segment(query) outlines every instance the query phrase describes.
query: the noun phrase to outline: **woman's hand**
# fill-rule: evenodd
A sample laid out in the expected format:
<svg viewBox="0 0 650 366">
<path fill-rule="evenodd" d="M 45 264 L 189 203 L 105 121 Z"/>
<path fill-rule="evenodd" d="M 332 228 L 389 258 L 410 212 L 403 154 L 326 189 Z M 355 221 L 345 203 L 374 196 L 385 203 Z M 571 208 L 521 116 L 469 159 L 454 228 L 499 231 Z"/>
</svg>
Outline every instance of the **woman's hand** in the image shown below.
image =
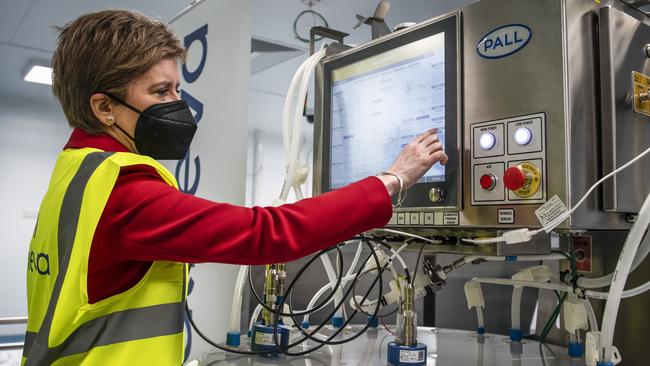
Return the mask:
<svg viewBox="0 0 650 366">
<path fill-rule="evenodd" d="M 403 189 L 405 190 L 413 186 L 437 161 L 443 165 L 447 163 L 448 158 L 444 151 L 437 135 L 437 129 L 434 128 L 425 132 L 417 137 L 403 148 L 396 160 L 387 172 L 390 172 L 402 178 L 404 186 Z M 382 175 L 378 177 L 384 182 L 389 193 L 394 196 L 399 190 L 399 182 L 392 175 Z"/>
</svg>

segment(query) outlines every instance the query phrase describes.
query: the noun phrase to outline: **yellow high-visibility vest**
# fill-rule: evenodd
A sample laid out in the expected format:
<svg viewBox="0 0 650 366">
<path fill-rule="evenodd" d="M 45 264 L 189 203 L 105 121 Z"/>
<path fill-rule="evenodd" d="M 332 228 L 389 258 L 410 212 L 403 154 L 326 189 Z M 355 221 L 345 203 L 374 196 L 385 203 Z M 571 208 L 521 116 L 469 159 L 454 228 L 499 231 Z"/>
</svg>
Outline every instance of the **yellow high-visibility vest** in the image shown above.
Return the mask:
<svg viewBox="0 0 650 366">
<path fill-rule="evenodd" d="M 151 158 L 131 153 L 112 153 L 90 148 L 65 150 L 59 155 L 48 190 L 41 205 L 29 252 L 27 273 L 28 319 L 26 338 L 22 362 L 28 365 L 181 365 L 183 358 L 183 310 L 186 297 L 187 265 L 176 262 L 156 261 L 138 283 L 125 291 L 92 304 L 88 302 L 87 286 L 89 253 L 96 227 L 122 167 L 134 165 L 147 165 L 154 168 L 166 183 L 177 188 L 176 180 L 168 170 Z"/>
</svg>

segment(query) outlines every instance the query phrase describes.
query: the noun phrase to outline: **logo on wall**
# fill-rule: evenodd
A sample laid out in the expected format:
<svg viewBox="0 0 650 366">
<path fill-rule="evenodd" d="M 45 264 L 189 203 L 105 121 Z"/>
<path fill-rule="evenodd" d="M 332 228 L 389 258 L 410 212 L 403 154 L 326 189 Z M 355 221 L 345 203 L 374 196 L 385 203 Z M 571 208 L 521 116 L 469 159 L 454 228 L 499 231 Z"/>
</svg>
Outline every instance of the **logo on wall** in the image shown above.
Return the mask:
<svg viewBox="0 0 650 366">
<path fill-rule="evenodd" d="M 178 161 L 175 171 L 175 176 L 179 184 L 179 188 L 182 192 L 195 195 L 198 189 L 200 178 L 200 171 L 201 169 L 200 158 L 197 154 L 192 160 L 191 153 L 189 149 L 184 159 Z M 182 76 L 185 83 L 191 84 L 198 80 L 202 73 L 207 59 L 208 46 L 207 42 L 208 24 L 205 24 L 184 37 L 184 47 L 189 50 L 193 42 L 200 42 L 201 46 L 201 54 L 200 61 L 195 70 L 189 70 L 187 63 L 183 63 L 182 68 Z M 191 110 L 194 110 L 194 121 L 198 124 L 203 116 L 203 103 L 185 90 L 181 90 L 181 98 L 187 102 Z M 190 166 L 190 159 L 194 162 L 194 174 L 192 177 Z M 184 174 L 181 178 L 181 170 Z"/>
<path fill-rule="evenodd" d="M 521 24 L 508 24 L 492 30 L 482 37 L 477 45 L 477 52 L 481 57 L 489 59 L 497 59 L 509 56 L 524 48 L 529 42 L 532 37 L 532 31 L 528 26 Z"/>
<path fill-rule="evenodd" d="M 175 176 L 179 184 L 180 191 L 193 195 L 197 192 L 200 180 L 201 164 L 198 154 L 192 159 L 191 149 L 189 149 L 184 159 L 178 161 L 175 171 Z M 193 70 L 189 70 L 186 61 L 182 66 L 182 77 L 185 83 L 191 84 L 198 80 L 202 73 L 207 59 L 208 46 L 207 42 L 208 24 L 205 24 L 184 37 L 184 47 L 188 50 L 195 41 L 201 43 L 201 55 L 199 65 Z M 194 119 L 197 124 L 201 121 L 203 113 L 203 104 L 200 100 L 193 96 L 186 90 L 181 90 L 181 98 L 186 101 L 191 110 L 194 112 Z M 188 319 L 185 319 L 186 337 L 186 341 L 184 355 L 184 360 L 187 360 L 190 354 L 192 345 L 191 328 Z M 189 281 L 188 296 L 193 291 L 194 281 L 190 276 Z M 193 160 L 194 169 L 189 169 Z M 190 174 L 193 170 L 194 174 Z"/>
</svg>

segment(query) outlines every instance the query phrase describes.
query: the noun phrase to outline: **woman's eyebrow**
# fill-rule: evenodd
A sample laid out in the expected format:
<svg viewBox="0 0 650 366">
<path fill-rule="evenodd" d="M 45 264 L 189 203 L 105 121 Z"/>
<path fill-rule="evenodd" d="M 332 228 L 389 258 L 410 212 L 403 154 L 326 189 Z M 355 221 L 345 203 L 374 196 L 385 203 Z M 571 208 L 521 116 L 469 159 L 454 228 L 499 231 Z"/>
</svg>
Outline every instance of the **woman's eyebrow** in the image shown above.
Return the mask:
<svg viewBox="0 0 650 366">
<path fill-rule="evenodd" d="M 172 84 L 172 82 L 168 80 L 164 80 L 166 81 L 159 82 L 149 87 L 149 90 L 154 90 L 160 87 L 170 87 Z"/>
</svg>

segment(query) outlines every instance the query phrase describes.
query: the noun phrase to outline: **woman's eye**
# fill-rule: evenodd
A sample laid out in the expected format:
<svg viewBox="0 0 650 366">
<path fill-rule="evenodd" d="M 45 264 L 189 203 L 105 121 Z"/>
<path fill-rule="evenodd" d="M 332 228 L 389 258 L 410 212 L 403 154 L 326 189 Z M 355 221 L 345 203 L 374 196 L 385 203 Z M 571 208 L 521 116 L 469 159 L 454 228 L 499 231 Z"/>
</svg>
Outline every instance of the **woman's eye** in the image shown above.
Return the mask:
<svg viewBox="0 0 650 366">
<path fill-rule="evenodd" d="M 157 91 L 157 94 L 162 97 L 166 96 L 169 92 L 167 89 L 162 89 Z"/>
</svg>

